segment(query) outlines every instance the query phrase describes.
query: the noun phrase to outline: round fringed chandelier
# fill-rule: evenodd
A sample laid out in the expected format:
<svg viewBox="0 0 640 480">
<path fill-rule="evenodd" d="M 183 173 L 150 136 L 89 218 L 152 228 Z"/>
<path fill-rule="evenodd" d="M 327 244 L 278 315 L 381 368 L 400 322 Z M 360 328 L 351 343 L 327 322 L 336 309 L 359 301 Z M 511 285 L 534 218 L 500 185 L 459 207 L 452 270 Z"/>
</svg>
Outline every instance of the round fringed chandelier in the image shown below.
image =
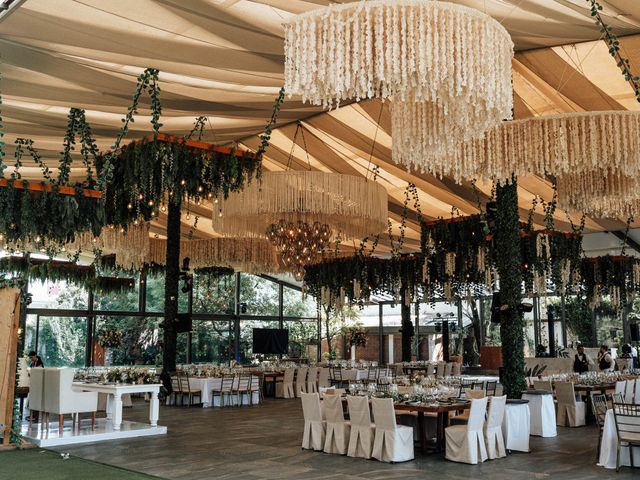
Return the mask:
<svg viewBox="0 0 640 480">
<path fill-rule="evenodd" d="M 589 172 L 596 175 L 607 171 L 630 177 L 636 176 L 640 171 L 640 112 L 617 111 L 570 113 L 506 122 L 486 133 L 484 138 L 459 145 L 456 154 L 450 158 L 452 176 L 456 182 L 481 178 L 509 179 L 513 175 L 550 175 L 558 177 Z M 603 183 L 599 192 L 592 191 L 591 195 L 607 193 L 607 185 Z"/>
<path fill-rule="evenodd" d="M 302 278 L 304 274 L 304 266 L 314 262 L 327 248 L 331 239 L 331 230 L 329 225 L 315 222 L 311 225 L 305 222 L 299 221 L 294 223 L 281 219 L 278 223 L 269 225 L 267 232 L 267 239 L 275 246 L 286 269 L 293 272 L 296 278 Z"/>
<path fill-rule="evenodd" d="M 381 185 L 365 178 L 333 173 L 303 170 L 296 171 L 266 172 L 262 174 L 261 181 L 251 184 L 219 203 L 219 211 L 213 214 L 213 228 L 224 236 L 269 238 L 278 249 L 287 268 L 298 274 L 303 266 L 324 250 L 330 241 L 337 240 L 359 239 L 382 232 L 387 228 L 388 212 L 387 192 Z"/>
<path fill-rule="evenodd" d="M 330 6 L 299 15 L 285 23 L 285 89 L 291 95 L 300 95 L 303 101 L 331 108 L 343 100 L 392 97 L 393 161 L 424 171 L 439 171 L 439 166 L 432 166 L 443 154 L 452 155 L 458 142 L 480 137 L 489 129 L 512 116 L 513 97 L 511 76 L 512 72 L 513 43 L 507 31 L 497 21 L 477 10 L 451 3 L 428 0 L 379 0 Z"/>
</svg>

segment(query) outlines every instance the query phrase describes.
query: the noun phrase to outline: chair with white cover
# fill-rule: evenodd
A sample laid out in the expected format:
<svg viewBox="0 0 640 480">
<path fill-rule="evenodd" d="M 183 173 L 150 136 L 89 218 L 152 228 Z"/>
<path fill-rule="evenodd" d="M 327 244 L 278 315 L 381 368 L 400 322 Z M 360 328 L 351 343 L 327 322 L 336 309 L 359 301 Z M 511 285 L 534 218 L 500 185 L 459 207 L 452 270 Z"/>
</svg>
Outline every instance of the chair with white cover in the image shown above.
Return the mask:
<svg viewBox="0 0 640 480">
<path fill-rule="evenodd" d="M 472 464 L 483 462 L 487 459 L 487 453 L 484 438 L 483 428 L 488 400 L 488 397 L 478 399 L 471 400 L 471 407 L 468 424 L 464 425 L 456 425 L 445 428 L 446 448 L 445 458 L 451 461 Z"/>
<path fill-rule="evenodd" d="M 447 362 L 445 365 L 444 373 L 444 377 L 448 377 L 451 376 L 452 372 L 453 364 L 452 362 Z"/>
<path fill-rule="evenodd" d="M 384 462 L 402 462 L 414 459 L 414 447 L 413 428 L 396 424 L 395 412 L 392 398 L 377 398 L 373 397 L 371 401 L 374 420 L 375 422 L 375 435 L 372 453 L 372 457 Z"/>
<path fill-rule="evenodd" d="M 586 404 L 581 400 L 576 400 L 576 397 L 573 382 L 556 382 L 556 389 L 558 406 L 557 411 L 557 425 L 564 426 L 576 427 L 582 426 L 586 425 Z"/>
<path fill-rule="evenodd" d="M 306 382 L 306 393 L 314 393 L 318 392 L 317 384 L 318 376 L 318 367 L 309 367 Z"/>
<path fill-rule="evenodd" d="M 493 395 L 490 400 L 484 432 L 488 458 L 491 459 L 506 457 L 505 445 L 502 430 L 502 425 L 505 413 L 507 395 L 497 397 Z"/>
<path fill-rule="evenodd" d="M 321 367 L 323 368 L 319 368 L 318 379 L 318 388 L 327 388 L 331 387 L 330 376 L 330 368 L 326 367 Z"/>
<path fill-rule="evenodd" d="M 46 368 L 44 376 L 44 410 L 48 414 L 57 414 L 59 418 L 59 429 L 62 433 L 64 415 L 68 414 L 72 414 L 72 427 L 75 422 L 76 415 L 83 413 L 92 413 L 92 429 L 95 428 L 95 415 L 97 410 L 98 396 L 97 392 L 82 392 L 73 389 L 73 382 L 75 369 L 71 368 Z"/>
<path fill-rule="evenodd" d="M 371 458 L 373 446 L 375 427 L 371 422 L 371 418 L 368 398 L 364 396 L 354 396 L 348 395 L 347 399 L 351 428 L 347 455 L 351 457 Z"/>
<path fill-rule="evenodd" d="M 30 413 L 29 422 L 29 427 L 31 428 L 35 412 L 37 412 L 40 423 L 44 422 L 44 368 L 37 367 L 30 370 L 29 395 L 29 400 L 28 404 Z"/>
<path fill-rule="evenodd" d="M 436 371 L 436 376 L 437 378 L 441 378 L 444 376 L 445 370 L 445 364 L 444 362 L 440 362 L 437 364 Z"/>
<path fill-rule="evenodd" d="M 323 405 L 326 422 L 326 433 L 324 447 L 324 452 L 343 455 L 347 454 L 350 434 L 350 423 L 346 421 L 345 422 L 341 395 L 325 395 L 323 401 Z"/>
<path fill-rule="evenodd" d="M 636 386 L 635 391 L 634 402 L 636 405 L 640 405 L 640 378 L 636 380 Z"/>
<path fill-rule="evenodd" d="M 294 382 L 295 368 L 293 367 L 284 369 L 283 382 L 276 385 L 277 392 L 277 396 L 281 396 L 283 398 L 295 398 Z M 282 392 L 278 392 L 280 385 L 282 386 Z"/>
<path fill-rule="evenodd" d="M 624 398 L 626 387 L 626 383 L 625 379 L 620 381 L 616 381 L 615 388 L 615 394 L 619 394 Z"/>
<path fill-rule="evenodd" d="M 534 388 L 535 390 L 539 390 L 546 391 L 552 393 L 553 393 L 553 387 L 552 382 L 550 379 L 544 380 L 535 379 L 533 382 Z"/>
<path fill-rule="evenodd" d="M 460 363 L 456 362 L 454 362 L 452 367 L 451 374 L 453 376 L 459 376 L 461 373 L 461 367 Z"/>
<path fill-rule="evenodd" d="M 308 367 L 300 367 L 296 369 L 295 387 L 296 397 L 301 397 L 301 393 L 308 393 L 306 389 L 307 388 L 306 384 L 306 380 L 308 371 Z"/>
<path fill-rule="evenodd" d="M 326 425 L 323 419 L 319 395 L 318 393 L 308 393 L 300 392 L 304 419 L 304 428 L 302 444 L 302 449 L 310 449 L 318 451 L 323 450 L 325 441 Z"/>
<path fill-rule="evenodd" d="M 636 390 L 637 388 L 638 390 L 638 381 L 636 380 L 627 380 L 626 383 L 624 398 L 625 403 L 629 403 L 630 404 L 634 403 L 634 386 Z"/>
<path fill-rule="evenodd" d="M 465 388 L 464 393 L 464 398 L 468 400 L 478 399 L 486 397 L 485 390 L 478 390 L 470 388 Z M 450 418 L 452 424 L 459 424 L 468 422 L 469 417 L 470 413 L 470 409 L 466 409 L 458 415 L 454 416 Z"/>
</svg>

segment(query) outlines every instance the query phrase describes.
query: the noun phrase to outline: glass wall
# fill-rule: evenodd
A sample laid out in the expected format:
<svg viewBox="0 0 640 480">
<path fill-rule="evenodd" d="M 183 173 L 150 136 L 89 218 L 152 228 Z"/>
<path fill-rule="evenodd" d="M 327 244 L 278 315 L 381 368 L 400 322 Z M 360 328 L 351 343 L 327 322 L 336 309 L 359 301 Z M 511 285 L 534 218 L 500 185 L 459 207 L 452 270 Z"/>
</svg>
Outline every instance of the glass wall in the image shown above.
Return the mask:
<svg viewBox="0 0 640 480">
<path fill-rule="evenodd" d="M 41 356 L 45 367 L 84 367 L 86 359 L 87 333 L 87 317 L 54 317 L 40 316 L 39 320 L 37 353 Z"/>
</svg>

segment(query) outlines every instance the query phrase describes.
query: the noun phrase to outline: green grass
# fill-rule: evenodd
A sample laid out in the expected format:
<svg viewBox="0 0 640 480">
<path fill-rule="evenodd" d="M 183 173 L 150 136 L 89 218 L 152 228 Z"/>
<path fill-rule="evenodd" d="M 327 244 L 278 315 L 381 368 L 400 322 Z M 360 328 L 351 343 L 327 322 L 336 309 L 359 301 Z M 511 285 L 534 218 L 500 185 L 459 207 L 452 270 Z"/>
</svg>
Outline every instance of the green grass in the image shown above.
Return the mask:
<svg viewBox="0 0 640 480">
<path fill-rule="evenodd" d="M 34 448 L 30 449 L 0 452 L 0 480 L 73 480 L 77 479 L 86 480 L 144 480 L 159 479 L 157 477 L 71 456 L 65 460 L 60 453 Z"/>
</svg>

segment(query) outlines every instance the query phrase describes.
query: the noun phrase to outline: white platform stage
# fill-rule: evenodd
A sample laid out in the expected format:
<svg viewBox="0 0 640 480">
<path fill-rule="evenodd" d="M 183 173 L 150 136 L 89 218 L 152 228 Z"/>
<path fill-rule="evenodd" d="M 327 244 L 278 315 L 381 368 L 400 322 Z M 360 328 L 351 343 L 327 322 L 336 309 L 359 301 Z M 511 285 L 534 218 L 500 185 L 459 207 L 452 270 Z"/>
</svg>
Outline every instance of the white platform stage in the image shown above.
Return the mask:
<svg viewBox="0 0 640 480">
<path fill-rule="evenodd" d="M 167 426 L 153 426 L 149 424 L 123 420 L 119 430 L 115 430 L 111 421 L 102 418 L 96 420 L 95 430 L 91 429 L 91 419 L 82 420 L 80 428 L 72 429 L 70 418 L 64 425 L 62 433 L 60 435 L 58 422 L 50 422 L 49 430 L 42 429 L 42 425 L 33 424 L 30 430 L 28 422 L 23 422 L 21 433 L 26 440 L 40 447 L 51 447 L 75 444 L 97 442 L 147 436 L 167 434 Z"/>
</svg>

